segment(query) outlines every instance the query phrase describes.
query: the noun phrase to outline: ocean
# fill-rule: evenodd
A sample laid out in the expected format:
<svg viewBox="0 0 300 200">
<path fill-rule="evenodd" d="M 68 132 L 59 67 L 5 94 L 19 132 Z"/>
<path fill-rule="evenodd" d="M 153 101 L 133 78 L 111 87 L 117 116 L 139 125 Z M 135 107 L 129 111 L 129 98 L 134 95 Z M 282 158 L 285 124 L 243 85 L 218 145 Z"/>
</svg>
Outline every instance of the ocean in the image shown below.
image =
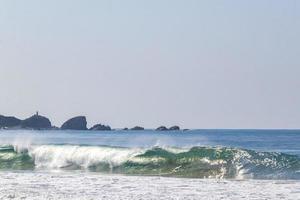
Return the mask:
<svg viewBox="0 0 300 200">
<path fill-rule="evenodd" d="M 163 199 L 300 199 L 300 130 L 213 130 L 164 131 L 145 130 L 141 131 L 41 131 L 19 130 L 0 130 L 0 199 Z"/>
</svg>

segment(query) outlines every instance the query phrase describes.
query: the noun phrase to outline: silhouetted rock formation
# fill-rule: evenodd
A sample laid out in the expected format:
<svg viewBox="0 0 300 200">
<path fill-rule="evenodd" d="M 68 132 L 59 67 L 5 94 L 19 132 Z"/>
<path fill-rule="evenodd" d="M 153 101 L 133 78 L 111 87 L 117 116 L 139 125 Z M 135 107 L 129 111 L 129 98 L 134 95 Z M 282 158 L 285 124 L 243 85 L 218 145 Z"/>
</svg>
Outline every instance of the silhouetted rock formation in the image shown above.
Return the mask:
<svg viewBox="0 0 300 200">
<path fill-rule="evenodd" d="M 86 117 L 84 116 L 79 116 L 72 118 L 66 121 L 61 127 L 61 129 L 66 130 L 87 130 L 87 124 Z"/>
<path fill-rule="evenodd" d="M 130 130 L 126 127 L 121 130 Z"/>
<path fill-rule="evenodd" d="M 144 130 L 144 128 L 139 126 L 136 126 L 130 129 L 131 130 Z"/>
<path fill-rule="evenodd" d="M 17 127 L 21 125 L 21 120 L 15 117 L 11 116 L 6 116 L 0 115 L 0 128 L 8 128 Z"/>
<path fill-rule="evenodd" d="M 178 126 L 173 126 L 169 128 L 170 131 L 179 130 L 180 130 L 180 127 Z"/>
<path fill-rule="evenodd" d="M 95 125 L 88 130 L 94 130 L 107 131 L 111 131 L 111 127 L 107 125 L 97 124 Z"/>
<path fill-rule="evenodd" d="M 21 127 L 27 129 L 38 129 L 36 130 L 43 129 L 50 129 L 52 127 L 49 119 L 43 116 L 38 115 L 36 114 L 26 119 L 21 122 Z"/>
<path fill-rule="evenodd" d="M 42 129 L 57 130 L 78 130 L 107 131 L 111 131 L 116 130 L 116 129 L 112 129 L 110 126 L 101 124 L 97 124 L 92 127 L 89 129 L 87 129 L 87 121 L 85 116 L 80 116 L 74 117 L 68 120 L 59 128 L 55 126 L 52 126 L 50 120 L 47 118 L 38 114 L 38 111 L 36 114 L 24 120 L 21 120 L 13 116 L 6 116 L 0 115 L 0 129 L 33 129 L 38 130 Z M 173 126 L 169 128 L 165 126 L 161 126 L 157 128 L 154 130 L 159 131 L 175 131 L 180 130 L 180 126 Z M 125 130 L 123 131 L 130 130 L 137 131 L 142 130 L 146 130 L 142 127 L 140 126 L 136 126 L 130 129 L 129 130 L 126 126 L 124 129 L 117 129 L 118 130 Z M 183 131 L 187 131 L 189 129 L 183 129 Z"/>
<path fill-rule="evenodd" d="M 168 131 L 168 127 L 167 129 L 165 126 L 161 126 L 157 128 L 156 131 Z"/>
</svg>

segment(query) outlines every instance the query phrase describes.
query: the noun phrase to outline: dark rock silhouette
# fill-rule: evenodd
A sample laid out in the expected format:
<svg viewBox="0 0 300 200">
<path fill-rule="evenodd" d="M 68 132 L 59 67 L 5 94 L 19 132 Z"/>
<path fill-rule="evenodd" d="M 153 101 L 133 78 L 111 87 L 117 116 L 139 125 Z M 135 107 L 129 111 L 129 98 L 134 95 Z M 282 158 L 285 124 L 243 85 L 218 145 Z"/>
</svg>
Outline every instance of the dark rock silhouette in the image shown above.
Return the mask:
<svg viewBox="0 0 300 200">
<path fill-rule="evenodd" d="M 55 126 L 53 126 L 52 125 L 51 130 L 60 130 L 60 128 Z"/>
<path fill-rule="evenodd" d="M 27 129 L 38 129 L 36 130 L 43 129 L 51 129 L 51 123 L 49 119 L 43 116 L 39 115 L 36 114 L 26 119 L 21 122 L 21 127 Z"/>
<path fill-rule="evenodd" d="M 6 116 L 0 115 L 0 128 L 8 128 L 17 127 L 21 125 L 21 120 L 15 117 L 11 116 Z"/>
<path fill-rule="evenodd" d="M 111 127 L 107 125 L 97 124 L 95 125 L 88 130 L 94 130 L 107 131 L 111 131 Z"/>
<path fill-rule="evenodd" d="M 139 126 L 136 126 L 130 129 L 131 130 L 144 130 L 144 128 Z"/>
<path fill-rule="evenodd" d="M 168 131 L 168 127 L 167 129 L 165 126 L 161 126 L 157 128 L 156 131 Z"/>
<path fill-rule="evenodd" d="M 38 112 L 36 114 L 24 120 L 21 120 L 13 116 L 8 116 L 0 115 L 0 129 L 32 129 L 39 130 L 43 129 L 56 130 L 86 130 L 111 131 L 116 130 L 116 129 L 112 129 L 110 126 L 101 124 L 97 124 L 92 127 L 88 129 L 87 128 L 87 121 L 85 116 L 80 116 L 74 117 L 66 121 L 60 128 L 55 126 L 52 126 L 50 120 L 46 117 L 39 115 Z M 165 126 L 160 126 L 154 130 L 159 131 L 174 131 L 181 130 L 179 126 L 173 126 L 169 128 Z M 126 127 L 122 129 L 117 129 L 118 130 L 125 130 L 123 131 L 130 130 L 136 131 L 141 130 L 146 130 L 142 127 L 140 126 L 136 126 L 130 129 Z M 183 131 L 187 131 L 190 129 L 183 129 Z"/>
<path fill-rule="evenodd" d="M 169 128 L 170 131 L 179 130 L 180 130 L 180 127 L 178 126 L 173 126 Z"/>
<path fill-rule="evenodd" d="M 61 129 L 66 130 L 87 130 L 87 124 L 86 117 L 84 116 L 79 116 L 72 118 L 66 121 L 61 127 Z"/>
</svg>

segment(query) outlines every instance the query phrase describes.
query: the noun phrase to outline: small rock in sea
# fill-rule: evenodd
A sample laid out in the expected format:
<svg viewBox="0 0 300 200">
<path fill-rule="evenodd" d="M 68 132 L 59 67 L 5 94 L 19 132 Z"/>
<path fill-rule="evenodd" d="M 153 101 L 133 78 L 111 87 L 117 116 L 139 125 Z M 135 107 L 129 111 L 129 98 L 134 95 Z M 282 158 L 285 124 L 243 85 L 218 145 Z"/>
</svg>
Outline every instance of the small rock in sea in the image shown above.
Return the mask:
<svg viewBox="0 0 300 200">
<path fill-rule="evenodd" d="M 161 126 L 157 128 L 156 131 L 168 131 L 168 127 L 167 129 L 165 126 Z"/>
<path fill-rule="evenodd" d="M 179 130 L 180 130 L 180 127 L 178 126 L 173 126 L 169 128 L 170 131 Z"/>
<path fill-rule="evenodd" d="M 111 127 L 107 125 L 97 124 L 95 125 L 88 130 L 92 130 L 107 131 L 111 131 Z"/>
<path fill-rule="evenodd" d="M 136 126 L 130 129 L 131 130 L 144 130 L 144 128 L 139 126 Z"/>
<path fill-rule="evenodd" d="M 60 128 L 55 126 L 53 126 L 52 125 L 51 130 L 60 130 Z"/>
</svg>

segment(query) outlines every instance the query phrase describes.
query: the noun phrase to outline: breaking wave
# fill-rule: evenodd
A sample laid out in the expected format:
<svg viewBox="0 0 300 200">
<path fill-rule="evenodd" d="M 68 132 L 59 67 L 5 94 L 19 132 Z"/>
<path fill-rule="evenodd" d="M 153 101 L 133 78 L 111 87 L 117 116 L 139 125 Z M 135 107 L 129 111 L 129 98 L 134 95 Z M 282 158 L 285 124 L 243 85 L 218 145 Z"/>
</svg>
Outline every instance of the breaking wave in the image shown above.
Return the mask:
<svg viewBox="0 0 300 200">
<path fill-rule="evenodd" d="M 51 170 L 55 169 L 66 170 L 86 170 L 95 172 L 110 173 L 117 173 L 133 175 L 151 175 L 177 177 L 202 178 L 236 178 L 240 179 L 245 178 L 252 179 L 300 179 L 300 159 L 298 156 L 274 152 L 260 152 L 244 149 L 221 147 L 193 147 L 188 149 L 182 148 L 165 148 L 161 147 L 143 148 L 128 148 L 104 146 L 49 145 L 34 145 L 23 148 L 11 145 L 0 146 L 0 170 Z"/>
</svg>

